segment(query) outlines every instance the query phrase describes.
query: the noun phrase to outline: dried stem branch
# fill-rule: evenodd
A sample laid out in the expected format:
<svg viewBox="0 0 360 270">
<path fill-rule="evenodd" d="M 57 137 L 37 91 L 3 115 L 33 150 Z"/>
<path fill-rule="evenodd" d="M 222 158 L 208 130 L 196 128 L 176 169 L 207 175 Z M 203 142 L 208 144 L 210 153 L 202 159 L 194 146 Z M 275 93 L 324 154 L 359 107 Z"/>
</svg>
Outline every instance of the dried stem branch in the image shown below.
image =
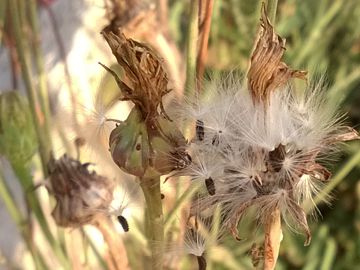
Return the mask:
<svg viewBox="0 0 360 270">
<path fill-rule="evenodd" d="M 197 89 L 200 90 L 201 88 L 201 84 L 205 68 L 205 62 L 207 57 L 208 45 L 209 36 L 212 16 L 213 6 L 214 1 L 212 0 L 207 0 L 205 5 L 204 8 L 204 16 L 203 20 L 201 24 L 200 35 L 201 35 L 200 40 L 199 51 L 197 59 Z"/>
</svg>

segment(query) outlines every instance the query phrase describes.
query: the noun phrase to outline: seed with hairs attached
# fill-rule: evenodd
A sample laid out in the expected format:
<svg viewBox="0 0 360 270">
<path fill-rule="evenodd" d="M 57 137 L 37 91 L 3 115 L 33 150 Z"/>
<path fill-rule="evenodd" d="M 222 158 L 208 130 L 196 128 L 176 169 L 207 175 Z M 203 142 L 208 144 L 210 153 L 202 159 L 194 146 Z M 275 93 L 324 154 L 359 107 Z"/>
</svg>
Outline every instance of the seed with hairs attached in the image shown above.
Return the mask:
<svg viewBox="0 0 360 270">
<path fill-rule="evenodd" d="M 282 168 L 282 164 L 286 156 L 286 152 L 285 145 L 281 144 L 279 144 L 275 149 L 269 152 L 269 162 L 275 172 L 279 172 Z"/>
<path fill-rule="evenodd" d="M 205 258 L 204 255 L 200 255 L 202 256 L 197 256 L 198 265 L 198 269 L 201 270 L 206 270 L 207 266 L 207 263 Z"/>
<path fill-rule="evenodd" d="M 205 179 L 205 183 L 207 190 L 210 195 L 215 195 L 215 185 L 213 180 L 210 176 L 209 178 Z"/>
<path fill-rule="evenodd" d="M 124 231 L 124 232 L 128 232 L 129 230 L 129 226 L 127 221 L 125 217 L 121 215 L 117 216 L 118 221 L 122 227 Z"/>
<path fill-rule="evenodd" d="M 203 141 L 204 139 L 205 134 L 204 129 L 204 122 L 201 120 L 196 120 L 196 134 L 197 138 L 199 141 Z"/>
</svg>

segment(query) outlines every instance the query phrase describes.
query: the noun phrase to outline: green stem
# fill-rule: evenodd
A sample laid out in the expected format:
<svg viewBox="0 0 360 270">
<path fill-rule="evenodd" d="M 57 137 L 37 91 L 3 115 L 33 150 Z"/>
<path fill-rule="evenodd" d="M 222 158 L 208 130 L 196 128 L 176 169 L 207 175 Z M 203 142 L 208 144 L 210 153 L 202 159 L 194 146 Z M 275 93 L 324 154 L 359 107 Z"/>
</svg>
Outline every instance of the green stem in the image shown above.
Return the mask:
<svg viewBox="0 0 360 270">
<path fill-rule="evenodd" d="M 272 25 L 275 26 L 276 19 L 276 15 L 277 11 L 278 0 L 267 0 L 267 6 L 266 6 L 269 19 Z"/>
<path fill-rule="evenodd" d="M 50 141 L 50 108 L 49 101 L 47 84 L 46 79 L 46 75 L 44 71 L 44 62 L 41 50 L 41 42 L 39 33 L 40 33 L 38 20 L 37 13 L 37 1 L 33 0 L 28 0 L 29 10 L 29 15 L 30 24 L 32 29 L 33 41 L 33 49 L 36 69 L 38 74 L 37 75 L 39 83 L 38 84 L 40 101 L 45 122 L 44 123 L 44 132 L 47 138 L 48 143 L 52 142 Z"/>
<path fill-rule="evenodd" d="M 40 202 L 35 193 L 32 189 L 34 185 L 32 179 L 29 169 L 24 166 L 24 164 L 12 164 L 13 170 L 15 174 L 18 178 L 21 185 L 26 198 L 31 210 L 36 217 L 36 219 L 40 226 L 41 230 L 52 249 L 54 253 L 57 257 L 64 268 L 65 269 L 71 269 L 67 258 L 61 246 L 57 240 L 54 237 L 51 231 L 41 206 Z"/>
<path fill-rule="evenodd" d="M 188 29 L 186 49 L 187 49 L 186 64 L 186 80 L 184 90 L 186 96 L 190 96 L 194 93 L 194 89 L 196 80 L 196 70 L 197 52 L 198 30 L 198 20 L 199 4 L 199 0 L 192 0 L 190 8 L 190 15 Z"/>
<path fill-rule="evenodd" d="M 176 217 L 176 215 L 179 209 L 186 203 L 188 203 L 192 196 L 199 190 L 200 186 L 201 185 L 190 185 L 190 187 L 184 191 L 180 197 L 177 197 L 175 204 L 169 212 L 165 218 L 164 225 L 164 229 L 166 234 L 167 233 L 171 227 L 173 221 Z M 178 182 L 181 183 L 181 181 Z"/>
<path fill-rule="evenodd" d="M 41 110 L 38 100 L 35 88 L 32 81 L 32 76 L 30 70 L 30 66 L 28 57 L 26 57 L 26 48 L 24 44 L 24 40 L 25 36 L 22 30 L 22 26 L 20 23 L 19 14 L 19 10 L 18 1 L 13 1 L 8 1 L 9 13 L 9 18 L 10 18 L 18 56 L 21 68 L 23 78 L 28 98 L 34 124 L 39 143 L 39 151 L 44 175 L 47 175 L 47 163 L 50 158 L 51 150 L 51 143 L 50 138 L 46 132 L 45 119 L 44 113 Z"/>
<path fill-rule="evenodd" d="M 162 270 L 164 248 L 163 244 L 164 240 L 164 229 L 163 216 L 161 196 L 160 187 L 160 177 L 154 177 L 152 178 L 140 178 L 140 185 L 143 191 L 147 208 L 147 226 L 149 234 L 149 244 L 152 254 L 152 270 Z"/>
<path fill-rule="evenodd" d="M 303 64 L 304 60 L 310 55 L 311 51 L 316 49 L 320 40 L 323 38 L 323 34 L 326 29 L 329 25 L 332 19 L 336 16 L 339 11 L 343 6 L 343 1 L 332 1 L 332 5 L 322 17 L 321 15 L 321 19 L 315 23 L 314 22 L 315 27 L 311 29 L 311 33 L 306 39 L 305 46 L 302 46 L 299 53 L 293 61 L 293 67 L 297 67 Z"/>
</svg>

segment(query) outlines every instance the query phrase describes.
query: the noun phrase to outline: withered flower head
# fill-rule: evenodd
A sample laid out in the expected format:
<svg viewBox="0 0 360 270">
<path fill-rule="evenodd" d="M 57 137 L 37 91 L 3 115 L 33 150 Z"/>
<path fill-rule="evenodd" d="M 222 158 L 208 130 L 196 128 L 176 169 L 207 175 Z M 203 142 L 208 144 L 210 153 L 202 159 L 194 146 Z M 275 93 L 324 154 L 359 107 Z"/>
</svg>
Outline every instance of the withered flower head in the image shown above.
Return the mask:
<svg viewBox="0 0 360 270">
<path fill-rule="evenodd" d="M 65 227 L 78 227 L 87 224 L 92 223 L 97 215 L 104 212 L 108 209 L 113 198 L 114 183 L 107 178 L 98 174 L 94 171 L 89 170 L 90 163 L 83 163 L 69 157 L 65 154 L 59 160 L 51 159 L 48 165 L 50 185 L 49 190 L 56 200 L 56 204 L 54 209 L 52 215 L 57 225 Z"/>
<path fill-rule="evenodd" d="M 183 148 L 186 144 L 184 137 L 166 114 L 163 105 L 162 100 L 163 96 L 170 92 L 168 88 L 168 78 L 160 60 L 150 48 L 143 44 L 127 38 L 121 33 L 117 35 L 111 32 L 102 32 L 118 62 L 125 72 L 125 79 L 121 80 L 116 73 L 103 65 L 104 68 L 113 75 L 123 95 L 122 100 L 131 100 L 135 105 L 127 119 L 113 130 L 110 136 L 109 144 L 111 153 L 114 161 L 118 166 L 126 172 L 141 177 L 148 175 L 162 175 L 184 166 L 189 162 L 188 157 Z"/>
</svg>

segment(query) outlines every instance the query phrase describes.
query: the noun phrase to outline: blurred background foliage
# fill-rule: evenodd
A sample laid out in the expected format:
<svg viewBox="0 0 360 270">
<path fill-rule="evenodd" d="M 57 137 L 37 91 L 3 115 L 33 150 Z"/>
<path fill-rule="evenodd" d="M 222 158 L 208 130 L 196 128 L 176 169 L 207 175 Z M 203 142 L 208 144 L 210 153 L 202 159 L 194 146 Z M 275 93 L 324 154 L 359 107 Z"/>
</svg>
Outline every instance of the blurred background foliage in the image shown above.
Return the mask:
<svg viewBox="0 0 360 270">
<path fill-rule="evenodd" d="M 75 152 L 71 141 L 73 137 L 69 136 L 56 124 L 59 120 L 56 103 L 52 97 L 56 95 L 47 81 L 45 62 L 40 42 L 53 37 L 41 36 L 40 29 L 48 27 L 39 23 L 39 14 L 44 10 L 54 12 L 58 0 L 0 0 L 0 26 L 1 54 L 8 54 L 11 60 L 6 68 L 12 69 L 11 89 L 0 83 L 0 153 L 1 157 L 0 178 L 0 196 L 16 225 L 33 259 L 29 265 L 20 265 L 6 257 L 2 262 L 5 269 L 31 269 L 30 264 L 39 269 L 79 269 L 70 253 L 79 254 L 79 248 L 66 244 L 71 236 L 59 228 L 55 231 L 48 207 L 44 207 L 44 202 L 49 203 L 49 197 L 41 198 L 29 190 L 36 184 L 33 176 L 41 170 L 41 162 L 46 177 L 44 149 L 51 148 L 50 135 L 60 138 L 60 143 L 55 142 L 55 148 Z M 341 101 L 341 106 L 348 115 L 352 126 L 359 130 L 360 112 L 360 2 L 356 0 L 279 0 L 275 25 L 277 32 L 287 40 L 285 62 L 294 68 L 310 70 L 310 77 L 318 78 L 325 74 L 328 85 L 327 94 L 335 104 Z M 343 146 L 344 152 L 332 165 L 333 178 L 325 192 L 334 195 L 331 206 L 319 204 L 321 215 L 311 221 L 313 239 L 310 247 L 303 247 L 302 236 L 290 231 L 285 231 L 280 253 L 277 269 L 322 269 L 360 269 L 360 143 L 353 142 Z M 149 1 L 129 1 L 118 0 L 98 1 L 72 0 L 100 6 L 103 10 L 103 27 L 116 23 L 128 30 L 128 36 L 150 43 L 167 62 L 175 61 L 168 66 L 178 95 L 181 95 L 185 77 L 186 45 L 190 42 L 187 38 L 190 16 L 190 1 L 169 0 Z M 249 58 L 258 27 L 261 1 L 214 0 L 205 76 L 218 77 L 236 69 L 246 72 Z M 247 237 L 242 243 L 227 238 L 220 244 L 210 248 L 208 257 L 210 269 L 251 269 L 249 251 L 256 235 L 250 228 L 250 224 L 241 224 L 240 233 Z M 132 269 L 146 269 L 146 259 L 138 260 L 148 254 L 145 248 L 145 229 L 141 223 L 141 219 L 132 217 L 130 235 L 123 237 Z M 117 88 L 110 75 L 101 72 L 98 83 L 93 83 L 91 95 L 95 97 L 97 106 L 108 111 L 119 96 Z M 169 241 L 176 240 L 180 230 L 175 210 L 190 196 L 181 196 L 185 189 L 180 185 L 174 185 L 172 201 L 164 203 Z M 83 231 L 79 238 L 88 243 L 80 246 L 84 249 L 82 267 L 88 264 L 91 269 L 110 268 L 99 256 L 101 252 L 95 240 L 82 237 L 87 234 Z M 25 197 L 26 211 L 22 210 L 9 186 L 5 171 L 6 163 L 10 165 Z M 85 136 L 81 130 L 89 125 L 77 112 L 72 115 L 72 129 L 76 136 Z M 63 84 L 68 85 L 70 107 L 78 106 L 70 78 L 77 76 L 66 70 L 66 63 Z M 196 269 L 195 259 L 186 257 L 176 261 L 176 266 L 168 269 Z M 133 29 L 132 18 L 141 11 L 146 16 Z M 66 61 L 67 49 L 58 41 L 59 47 L 50 50 L 59 50 Z M 40 247 L 40 243 L 49 246 L 54 258 L 50 261 L 45 258 L 50 251 Z M 106 156 L 106 140 L 101 151 L 97 146 L 92 151 Z M 44 235 L 45 242 L 34 241 L 35 234 Z M 33 230 L 34 223 L 39 224 L 40 230 Z M 153 37 L 165 37 L 162 43 Z M 1 225 L 0 234 L 8 234 Z M 57 39 L 71 39 L 60 34 Z M 93 42 L 103 42 L 98 35 Z M 2 253 L 7 254 L 6 247 L 1 246 Z M 101 55 L 93 61 L 102 61 Z M 124 183 L 125 176 L 121 176 L 120 182 Z M 157 19 L 153 19 L 154 6 Z M 172 66 L 176 66 L 177 70 L 171 70 Z M 92 261 L 89 257 L 99 258 Z M 57 143 L 64 147 L 57 147 Z"/>
</svg>

